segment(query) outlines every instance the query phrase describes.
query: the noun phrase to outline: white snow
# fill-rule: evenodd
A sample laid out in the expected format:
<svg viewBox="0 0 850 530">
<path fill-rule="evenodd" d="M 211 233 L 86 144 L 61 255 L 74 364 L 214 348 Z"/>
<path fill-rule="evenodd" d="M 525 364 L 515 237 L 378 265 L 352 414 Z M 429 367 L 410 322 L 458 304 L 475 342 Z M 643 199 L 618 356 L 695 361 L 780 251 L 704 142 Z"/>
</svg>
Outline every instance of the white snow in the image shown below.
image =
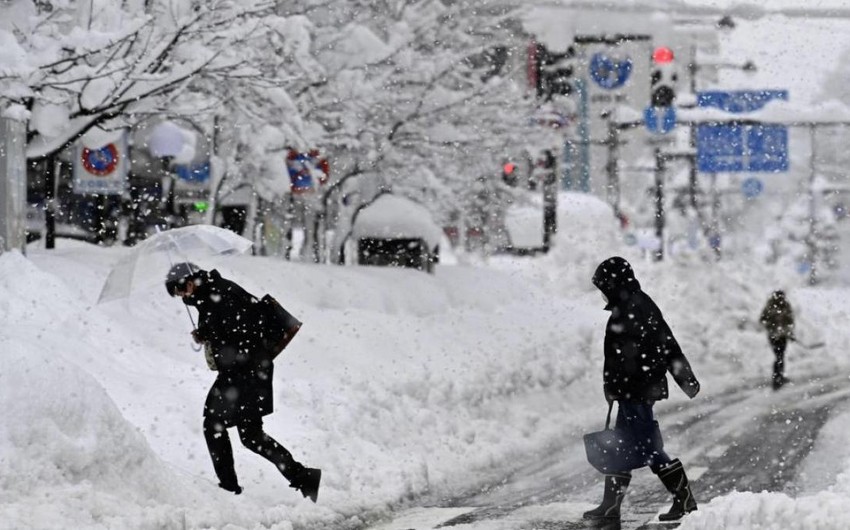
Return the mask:
<svg viewBox="0 0 850 530">
<path fill-rule="evenodd" d="M 423 206 L 407 198 L 392 194 L 384 194 L 359 212 L 352 230 L 352 234 L 355 239 L 366 238 L 384 238 L 388 239 L 407 238 L 422 238 L 433 248 L 439 245 L 442 237 L 442 231 L 433 219 L 429 211 Z"/>
<path fill-rule="evenodd" d="M 783 280 L 799 316 L 799 336 L 807 341 L 825 340 L 817 363 L 804 360 L 797 349 L 788 351 L 788 373 L 847 369 L 850 338 L 843 325 L 850 311 L 846 288 L 802 289 L 770 268 L 739 262 L 705 263 L 695 260 L 654 264 L 629 253 L 599 214 L 607 207 L 591 197 L 576 196 L 561 203 L 574 219 L 595 219 L 597 225 L 564 226 L 553 253 L 538 259 L 495 258 L 478 265 L 439 266 L 434 276 L 398 269 L 298 265 L 263 257 L 229 257 L 206 263 L 258 294 L 271 291 L 306 325 L 275 365 L 276 413 L 266 418 L 266 429 L 305 463 L 325 469 L 320 501 L 315 506 L 294 493 L 271 465 L 242 447 L 233 433 L 236 467 L 245 491 L 239 498 L 217 489 L 201 432 L 201 405 L 214 375 L 206 369 L 201 354 L 191 350 L 186 310 L 159 288 L 131 297 L 131 301 L 94 305 L 108 270 L 127 251 L 62 240 L 54 252 L 31 247 L 28 257 L 13 252 L 0 255 L 0 347 L 5 366 L 0 376 L 0 406 L 6 413 L 0 441 L 0 528 L 202 528 L 347 528 L 372 520 L 416 494 L 452 492 L 497 477 L 505 462 L 596 426 L 605 411 L 601 388 L 601 343 L 607 314 L 589 279 L 597 263 L 615 252 L 630 258 L 645 289 L 658 301 L 708 392 L 720 393 L 745 378 L 768 378 L 772 357 L 762 332 L 752 324 L 765 298 Z M 777 493 L 736 493 L 704 503 L 682 528 L 775 528 L 781 522 L 796 521 L 801 528 L 843 528 L 841 508 L 850 496 L 850 452 L 842 448 L 840 436 L 850 425 L 850 413 L 837 414 L 802 472 L 800 497 Z M 556 503 L 537 509 L 571 518 L 585 506 Z M 833 471 L 826 477 L 817 463 L 829 455 Z M 673 387 L 673 402 L 688 403 Z M 510 528 L 504 520 L 491 528 Z"/>
</svg>

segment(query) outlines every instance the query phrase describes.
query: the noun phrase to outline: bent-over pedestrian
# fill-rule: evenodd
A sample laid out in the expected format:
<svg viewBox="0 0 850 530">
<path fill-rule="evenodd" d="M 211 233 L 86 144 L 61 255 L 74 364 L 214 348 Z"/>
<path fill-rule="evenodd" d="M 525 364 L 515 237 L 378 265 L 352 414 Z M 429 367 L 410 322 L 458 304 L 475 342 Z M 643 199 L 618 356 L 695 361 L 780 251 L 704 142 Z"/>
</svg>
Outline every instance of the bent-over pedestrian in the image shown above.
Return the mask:
<svg viewBox="0 0 850 530">
<path fill-rule="evenodd" d="M 191 334 L 194 340 L 205 347 L 208 365 L 217 371 L 217 376 L 207 396 L 204 407 L 203 432 L 220 487 L 237 495 L 242 492 L 235 470 L 231 444 L 227 431 L 228 427 L 236 427 L 240 440 L 245 447 L 273 463 L 294 488 L 315 502 L 317 497 L 321 470 L 306 467 L 294 459 L 289 451 L 263 431 L 263 417 L 273 412 L 273 363 L 263 339 L 268 318 L 265 305 L 237 284 L 222 277 L 217 270 L 205 271 L 190 262 L 175 264 L 168 272 L 165 283 L 166 289 L 171 296 L 180 296 L 185 304 L 198 310 L 198 326 Z"/>
</svg>

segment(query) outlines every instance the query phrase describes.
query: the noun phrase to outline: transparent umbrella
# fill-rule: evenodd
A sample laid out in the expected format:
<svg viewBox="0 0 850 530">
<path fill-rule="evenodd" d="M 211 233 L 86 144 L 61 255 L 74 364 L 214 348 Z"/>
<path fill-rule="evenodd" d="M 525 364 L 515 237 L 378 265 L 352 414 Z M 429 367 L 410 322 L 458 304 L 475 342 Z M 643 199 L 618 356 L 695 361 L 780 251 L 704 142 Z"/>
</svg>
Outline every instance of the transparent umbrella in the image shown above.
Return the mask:
<svg viewBox="0 0 850 530">
<path fill-rule="evenodd" d="M 110 271 L 99 296 L 98 303 L 102 303 L 129 297 L 133 292 L 148 289 L 163 283 L 168 269 L 175 263 L 189 261 L 193 262 L 216 256 L 245 253 L 253 245 L 251 241 L 229 230 L 210 225 L 193 225 L 164 231 L 153 235 L 131 249 L 129 253 L 116 263 Z"/>
</svg>

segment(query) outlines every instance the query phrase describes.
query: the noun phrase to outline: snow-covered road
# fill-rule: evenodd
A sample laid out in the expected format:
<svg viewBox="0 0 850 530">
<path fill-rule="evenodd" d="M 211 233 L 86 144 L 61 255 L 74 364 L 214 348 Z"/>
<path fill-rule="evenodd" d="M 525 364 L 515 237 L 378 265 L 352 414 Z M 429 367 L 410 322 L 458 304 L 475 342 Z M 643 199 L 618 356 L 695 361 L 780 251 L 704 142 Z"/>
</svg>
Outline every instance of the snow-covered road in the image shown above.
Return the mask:
<svg viewBox="0 0 850 530">
<path fill-rule="evenodd" d="M 670 407 L 659 404 L 657 412 L 670 452 L 684 461 L 693 484 L 694 493 L 700 502 L 735 491 L 789 491 L 800 464 L 812 449 L 820 431 L 830 416 L 850 395 L 846 374 L 811 375 L 774 393 L 757 380 L 746 381 L 683 406 Z M 483 490 L 453 499 L 438 501 L 427 499 L 421 505 L 407 510 L 394 521 L 375 526 L 371 530 L 422 530 L 436 528 L 453 528 L 459 530 L 560 530 L 601 527 L 581 521 L 580 513 L 598 501 L 601 489 L 600 476 L 582 461 L 583 448 L 580 436 L 565 437 L 563 447 L 554 447 L 548 452 L 529 456 L 529 464 Z M 668 507 L 671 498 L 648 469 L 634 472 L 634 479 L 625 502 L 622 524 L 609 527 L 627 529 L 660 528 L 654 521 L 659 509 Z"/>
</svg>

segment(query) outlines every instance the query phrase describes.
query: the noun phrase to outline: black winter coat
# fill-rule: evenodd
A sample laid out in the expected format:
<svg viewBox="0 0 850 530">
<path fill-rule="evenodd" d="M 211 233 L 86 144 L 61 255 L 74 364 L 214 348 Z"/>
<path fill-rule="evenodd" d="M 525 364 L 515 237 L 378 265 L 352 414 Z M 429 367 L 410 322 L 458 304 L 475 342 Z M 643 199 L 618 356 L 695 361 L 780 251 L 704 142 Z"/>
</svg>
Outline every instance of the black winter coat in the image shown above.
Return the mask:
<svg viewBox="0 0 850 530">
<path fill-rule="evenodd" d="M 666 375 L 668 370 L 682 390 L 692 399 L 699 391 L 700 386 L 660 310 L 649 296 L 642 291 L 630 265 L 624 258 L 613 257 L 600 264 L 593 277 L 593 284 L 602 291 L 608 301 L 606 309 L 611 311 L 604 340 L 604 392 L 608 400 L 644 401 L 649 402 L 665 399 L 669 396 Z"/>
<path fill-rule="evenodd" d="M 273 410 L 273 365 L 267 353 L 265 325 L 268 317 L 266 305 L 232 281 L 222 278 L 217 270 L 197 272 L 192 278 L 196 286 L 193 295 L 184 299 L 187 304 L 197 308 L 199 315 L 196 336 L 210 345 L 219 374 L 208 394 L 205 404 L 204 415 L 218 417 L 227 427 L 236 425 L 242 420 L 270 414 Z"/>
</svg>

